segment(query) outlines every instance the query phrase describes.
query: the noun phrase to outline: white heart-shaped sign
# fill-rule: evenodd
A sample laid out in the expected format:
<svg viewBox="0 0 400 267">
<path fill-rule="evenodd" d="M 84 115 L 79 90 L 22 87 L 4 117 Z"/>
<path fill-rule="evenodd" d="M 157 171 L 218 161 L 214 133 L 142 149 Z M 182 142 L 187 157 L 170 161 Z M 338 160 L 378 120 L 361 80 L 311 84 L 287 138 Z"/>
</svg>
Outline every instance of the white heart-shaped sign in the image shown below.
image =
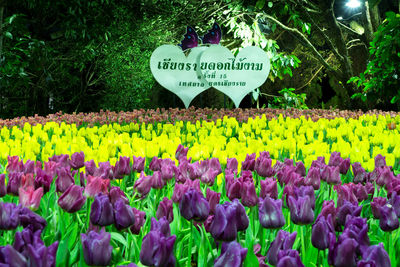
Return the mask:
<svg viewBox="0 0 400 267">
<path fill-rule="evenodd" d="M 213 45 L 200 54 L 200 71 L 204 79 L 208 82 L 208 86 L 213 87 L 230 97 L 233 101 L 236 107 L 238 107 L 243 98 L 249 93 L 263 84 L 267 79 L 270 69 L 270 61 L 269 57 L 261 48 L 254 46 L 245 47 L 240 51 L 236 57 L 232 54 L 230 50 L 220 45 Z"/>
<path fill-rule="evenodd" d="M 207 50 L 207 47 L 198 47 L 192 48 L 188 56 L 186 57 L 181 48 L 175 45 L 164 45 L 157 48 L 152 54 L 150 61 L 150 66 L 152 74 L 160 85 L 177 95 L 183 102 L 187 109 L 193 99 L 202 92 L 210 87 L 206 81 L 197 73 L 199 58 L 203 51 Z"/>
</svg>

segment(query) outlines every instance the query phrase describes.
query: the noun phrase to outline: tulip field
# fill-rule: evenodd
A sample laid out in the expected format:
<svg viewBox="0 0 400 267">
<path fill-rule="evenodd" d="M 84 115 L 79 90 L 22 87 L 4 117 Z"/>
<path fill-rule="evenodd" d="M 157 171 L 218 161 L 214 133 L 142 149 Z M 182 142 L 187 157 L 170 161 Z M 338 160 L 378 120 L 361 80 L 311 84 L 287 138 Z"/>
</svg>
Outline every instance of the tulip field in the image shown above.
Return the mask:
<svg viewBox="0 0 400 267">
<path fill-rule="evenodd" d="M 190 108 L 185 110 L 140 110 L 118 113 L 106 111 L 84 114 L 57 114 L 0 121 L 0 266 L 158 266 L 261 266 L 298 267 L 302 266 L 375 267 L 400 266 L 400 141 L 400 114 L 379 111 L 359 112 L 331 110 L 295 110 L 249 109 L 219 110 Z"/>
</svg>

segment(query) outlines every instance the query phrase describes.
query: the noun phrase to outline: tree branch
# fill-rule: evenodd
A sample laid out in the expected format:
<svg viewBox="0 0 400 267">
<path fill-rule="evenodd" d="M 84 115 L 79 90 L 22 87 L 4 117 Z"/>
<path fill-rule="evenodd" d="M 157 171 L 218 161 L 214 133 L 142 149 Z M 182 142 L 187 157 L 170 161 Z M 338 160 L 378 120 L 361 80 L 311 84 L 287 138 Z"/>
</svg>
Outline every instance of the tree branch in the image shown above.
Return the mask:
<svg viewBox="0 0 400 267">
<path fill-rule="evenodd" d="M 333 69 L 333 67 L 326 62 L 326 61 L 313 45 L 308 39 L 308 38 L 301 33 L 301 32 L 294 28 L 291 28 L 285 25 L 273 17 L 268 15 L 263 15 L 267 18 L 272 21 L 285 30 L 286 30 L 294 34 L 302 40 L 307 48 L 311 50 L 311 51 L 317 58 L 325 68 L 333 73 L 337 73 L 337 71 Z"/>
<path fill-rule="evenodd" d="M 2 56 L 3 40 L 3 20 L 4 8 L 3 3 L 4 2 L 0 1 L 0 60 Z"/>
<path fill-rule="evenodd" d="M 320 71 L 322 70 L 323 66 L 321 66 L 313 75 L 310 80 L 300 87 L 295 89 L 296 91 L 301 89 L 305 87 L 310 84 Z M 327 59 L 326 61 L 329 61 L 331 58 L 333 54 L 331 54 Z"/>
</svg>

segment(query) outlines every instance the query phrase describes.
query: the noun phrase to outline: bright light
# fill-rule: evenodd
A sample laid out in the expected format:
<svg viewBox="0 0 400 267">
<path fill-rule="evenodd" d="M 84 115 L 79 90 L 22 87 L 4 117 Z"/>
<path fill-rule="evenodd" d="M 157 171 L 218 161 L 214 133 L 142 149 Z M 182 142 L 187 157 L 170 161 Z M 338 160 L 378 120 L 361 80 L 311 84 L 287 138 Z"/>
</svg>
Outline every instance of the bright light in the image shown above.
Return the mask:
<svg viewBox="0 0 400 267">
<path fill-rule="evenodd" d="M 361 4 L 359 0 L 349 0 L 346 4 L 347 7 L 352 8 L 356 8 L 360 7 Z"/>
<path fill-rule="evenodd" d="M 343 20 L 343 18 L 344 17 L 341 16 L 337 17 L 337 20 Z"/>
</svg>

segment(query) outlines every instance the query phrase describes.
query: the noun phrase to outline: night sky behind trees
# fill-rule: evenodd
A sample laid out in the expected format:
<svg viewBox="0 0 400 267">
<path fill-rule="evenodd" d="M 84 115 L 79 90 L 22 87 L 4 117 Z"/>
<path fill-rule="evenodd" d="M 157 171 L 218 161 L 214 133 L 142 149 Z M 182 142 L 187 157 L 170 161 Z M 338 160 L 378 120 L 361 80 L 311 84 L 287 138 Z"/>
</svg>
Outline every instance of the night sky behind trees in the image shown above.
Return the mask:
<svg viewBox="0 0 400 267">
<path fill-rule="evenodd" d="M 354 83 L 346 83 L 350 78 L 364 72 L 371 57 L 369 51 L 370 45 L 389 11 L 399 13 L 399 0 L 368 1 L 368 8 L 364 5 L 356 10 L 345 8 L 345 1 L 292 0 L 288 1 L 186 0 L 169 1 L 163 0 L 134 1 L 96 0 L 47 1 L 43 0 L 0 1 L 0 118 L 7 118 L 38 114 L 43 115 L 60 111 L 66 112 L 97 111 L 101 109 L 120 110 L 131 110 L 136 108 L 183 107 L 179 99 L 156 83 L 149 70 L 149 59 L 155 48 L 163 44 L 178 44 L 188 24 L 200 32 L 206 32 L 214 22 L 219 23 L 223 31 L 222 44 L 232 50 L 248 45 L 258 45 L 273 55 L 271 72 L 268 80 L 261 88 L 260 105 L 283 105 L 274 101 L 274 96 L 280 96 L 278 92 L 285 88 L 293 88 L 294 98 L 305 92 L 307 97 L 306 104 L 311 108 L 331 107 L 357 109 L 375 108 L 398 109 L 397 103 L 392 104 L 378 92 L 372 102 L 362 102 L 359 98 L 351 99 L 352 95 L 363 90 Z M 217 107 L 232 106 L 217 90 L 207 90 L 195 99 L 192 104 L 198 107 Z M 393 65 L 394 70 L 385 77 L 389 79 L 389 87 L 398 85 L 396 69 L 397 65 Z M 383 57 L 394 57 L 388 64 L 398 64 L 399 57 L 395 57 L 400 43 L 392 49 L 393 55 L 383 53 Z M 255 107 L 256 103 L 250 95 L 243 100 L 241 107 Z M 397 30 L 399 18 L 394 17 L 390 25 Z M 368 76 L 363 82 L 372 80 Z"/>
</svg>

